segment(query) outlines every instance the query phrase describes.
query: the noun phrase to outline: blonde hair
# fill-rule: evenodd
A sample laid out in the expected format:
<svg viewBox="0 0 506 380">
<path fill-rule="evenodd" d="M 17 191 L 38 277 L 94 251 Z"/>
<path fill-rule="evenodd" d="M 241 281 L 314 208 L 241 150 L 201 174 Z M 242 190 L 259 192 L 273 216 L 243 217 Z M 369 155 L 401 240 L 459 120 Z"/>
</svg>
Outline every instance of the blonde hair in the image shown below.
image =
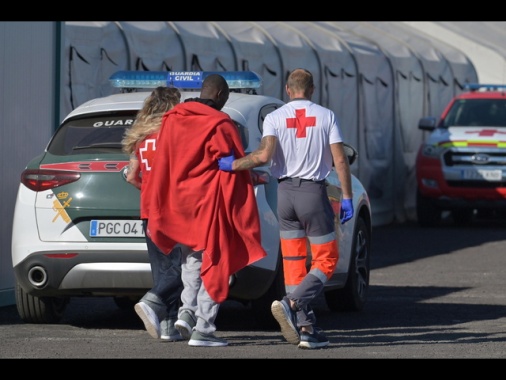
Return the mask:
<svg viewBox="0 0 506 380">
<path fill-rule="evenodd" d="M 164 114 L 180 102 L 181 95 L 178 89 L 169 87 L 157 87 L 152 92 L 145 100 L 142 109 L 137 113 L 136 118 L 132 126 L 126 130 L 122 142 L 123 148 L 123 152 L 130 154 L 134 153 L 138 143 L 142 142 L 147 136 L 159 130 L 161 124 L 161 120 Z"/>
<path fill-rule="evenodd" d="M 296 93 L 302 93 L 309 98 L 314 87 L 313 77 L 311 73 L 307 70 L 302 68 L 297 68 L 292 71 L 289 75 L 286 84 L 289 89 Z"/>
</svg>

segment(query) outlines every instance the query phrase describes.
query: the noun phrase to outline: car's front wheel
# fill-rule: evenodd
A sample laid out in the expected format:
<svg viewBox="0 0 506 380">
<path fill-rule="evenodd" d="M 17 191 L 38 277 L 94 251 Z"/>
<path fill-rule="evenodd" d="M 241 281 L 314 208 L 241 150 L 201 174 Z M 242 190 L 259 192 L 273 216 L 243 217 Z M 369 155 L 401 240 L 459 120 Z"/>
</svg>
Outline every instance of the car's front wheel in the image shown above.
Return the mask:
<svg viewBox="0 0 506 380">
<path fill-rule="evenodd" d="M 58 323 L 62 318 L 69 299 L 65 297 L 37 297 L 26 293 L 20 285 L 16 282 L 16 290 L 15 294 L 17 311 L 23 321 L 27 323 L 42 324 L 49 324 Z"/>
<path fill-rule="evenodd" d="M 325 298 L 328 306 L 331 311 L 361 311 L 366 301 L 369 286 L 370 270 L 370 253 L 371 239 L 369 229 L 366 223 L 362 217 L 358 217 L 356 226 L 353 237 L 352 248 L 350 259 L 350 266 L 347 280 L 344 288 L 325 291 Z"/>
</svg>

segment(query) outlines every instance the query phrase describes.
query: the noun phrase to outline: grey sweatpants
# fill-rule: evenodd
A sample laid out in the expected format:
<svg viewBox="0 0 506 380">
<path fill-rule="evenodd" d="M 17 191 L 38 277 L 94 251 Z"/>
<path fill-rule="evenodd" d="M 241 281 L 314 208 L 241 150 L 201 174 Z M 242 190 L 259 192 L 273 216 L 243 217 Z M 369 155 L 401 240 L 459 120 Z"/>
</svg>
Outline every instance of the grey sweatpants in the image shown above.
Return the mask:
<svg viewBox="0 0 506 380">
<path fill-rule="evenodd" d="M 193 251 L 186 246 L 182 246 L 181 267 L 181 276 L 184 288 L 181 293 L 181 297 L 182 305 L 179 309 L 179 317 L 183 311 L 187 310 L 192 312 L 197 318 L 197 322 L 195 328 L 199 332 L 207 334 L 213 334 L 216 330 L 215 319 L 216 319 L 220 304 L 216 303 L 210 296 L 206 290 L 202 281 L 201 274 L 202 259 L 203 251 Z"/>
</svg>

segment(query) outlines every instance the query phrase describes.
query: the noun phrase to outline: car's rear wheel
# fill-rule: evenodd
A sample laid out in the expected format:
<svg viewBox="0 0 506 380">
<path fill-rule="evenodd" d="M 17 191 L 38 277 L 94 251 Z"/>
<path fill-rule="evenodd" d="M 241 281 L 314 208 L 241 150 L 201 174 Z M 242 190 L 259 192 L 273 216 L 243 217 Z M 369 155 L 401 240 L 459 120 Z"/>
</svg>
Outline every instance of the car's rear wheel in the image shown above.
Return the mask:
<svg viewBox="0 0 506 380">
<path fill-rule="evenodd" d="M 347 281 L 343 288 L 325 291 L 325 298 L 328 306 L 331 311 L 361 311 L 366 301 L 369 286 L 370 270 L 370 250 L 371 240 L 369 228 L 363 218 L 358 217 L 353 239 L 352 248 L 350 259 L 350 266 Z"/>
<path fill-rule="evenodd" d="M 62 318 L 67 305 L 69 301 L 69 298 L 63 297 L 37 297 L 26 293 L 20 285 L 16 283 L 16 290 L 15 294 L 17 311 L 23 321 L 27 323 L 42 324 L 49 324 L 58 323 Z"/>
<path fill-rule="evenodd" d="M 442 217 L 442 211 L 437 207 L 433 203 L 430 199 L 422 196 L 418 190 L 417 192 L 416 207 L 418 224 L 423 227 L 434 227 L 440 224 Z"/>
</svg>

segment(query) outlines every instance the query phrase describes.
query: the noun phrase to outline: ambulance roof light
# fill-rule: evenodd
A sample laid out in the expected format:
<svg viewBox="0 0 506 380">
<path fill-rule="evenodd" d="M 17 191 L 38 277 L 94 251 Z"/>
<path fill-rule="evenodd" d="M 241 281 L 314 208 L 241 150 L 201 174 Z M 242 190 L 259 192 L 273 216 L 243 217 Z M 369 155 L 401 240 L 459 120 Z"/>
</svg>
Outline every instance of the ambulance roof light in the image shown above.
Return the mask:
<svg viewBox="0 0 506 380">
<path fill-rule="evenodd" d="M 481 89 L 485 89 L 487 91 L 491 91 L 495 90 L 504 89 L 506 88 L 506 85 L 494 84 L 486 84 L 472 83 L 469 83 L 465 84 L 464 89 L 472 91 L 477 91 Z"/>
</svg>

